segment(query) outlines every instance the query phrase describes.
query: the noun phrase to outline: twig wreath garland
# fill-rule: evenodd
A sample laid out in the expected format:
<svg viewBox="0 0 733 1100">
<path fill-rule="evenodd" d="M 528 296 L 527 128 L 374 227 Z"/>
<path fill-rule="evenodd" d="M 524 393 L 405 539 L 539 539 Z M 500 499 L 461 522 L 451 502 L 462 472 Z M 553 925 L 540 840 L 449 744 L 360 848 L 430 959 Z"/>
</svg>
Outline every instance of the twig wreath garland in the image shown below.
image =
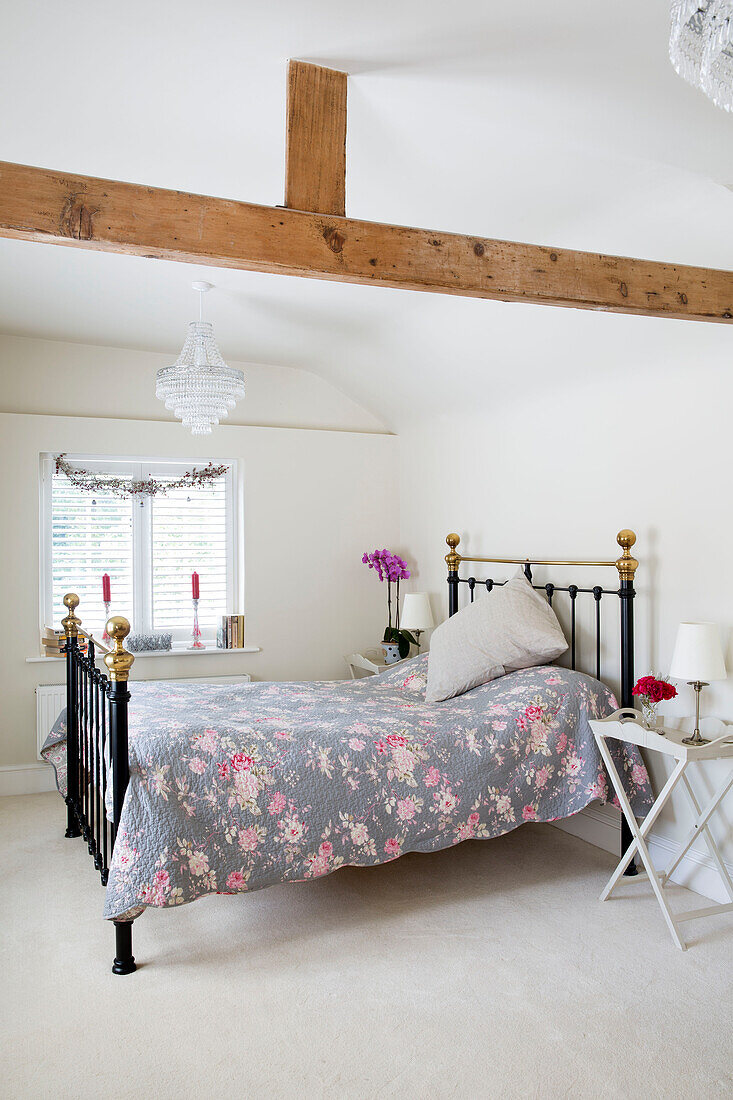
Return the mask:
<svg viewBox="0 0 733 1100">
<path fill-rule="evenodd" d="M 87 470 L 71 467 L 63 453 L 55 457 L 55 473 L 63 473 L 74 486 L 83 490 L 96 493 L 107 492 L 120 497 L 130 497 L 164 495 L 173 490 L 183 488 L 203 488 L 222 476 L 229 469 L 226 464 L 214 466 L 211 461 L 202 469 L 195 468 L 173 481 L 159 481 L 154 478 L 139 480 L 128 480 L 124 478 L 97 474 Z"/>
</svg>

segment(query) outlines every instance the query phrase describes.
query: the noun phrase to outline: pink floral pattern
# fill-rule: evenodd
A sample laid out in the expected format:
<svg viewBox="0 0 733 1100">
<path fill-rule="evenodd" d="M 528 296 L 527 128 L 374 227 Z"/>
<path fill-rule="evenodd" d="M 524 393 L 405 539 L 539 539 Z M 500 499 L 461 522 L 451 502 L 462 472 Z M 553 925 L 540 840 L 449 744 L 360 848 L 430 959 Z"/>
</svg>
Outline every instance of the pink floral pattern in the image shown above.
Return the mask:
<svg viewBox="0 0 733 1100">
<path fill-rule="evenodd" d="M 587 675 L 553 667 L 534 668 L 504 676 L 452 700 L 428 705 L 424 700 L 428 656 L 423 655 L 375 678 L 340 682 L 230 684 L 134 683 L 130 708 L 130 782 L 111 866 L 104 913 L 107 918 L 137 915 L 143 907 L 177 905 L 210 893 L 252 891 L 272 884 L 320 877 L 346 865 L 369 866 L 395 859 L 407 851 L 431 852 L 468 839 L 493 837 L 529 822 L 554 820 L 577 812 L 595 798 L 606 798 L 610 785 L 587 720 L 609 714 L 617 705 L 608 689 Z M 636 813 L 642 817 L 653 801 L 647 773 L 637 748 L 613 742 L 615 760 Z"/>
</svg>

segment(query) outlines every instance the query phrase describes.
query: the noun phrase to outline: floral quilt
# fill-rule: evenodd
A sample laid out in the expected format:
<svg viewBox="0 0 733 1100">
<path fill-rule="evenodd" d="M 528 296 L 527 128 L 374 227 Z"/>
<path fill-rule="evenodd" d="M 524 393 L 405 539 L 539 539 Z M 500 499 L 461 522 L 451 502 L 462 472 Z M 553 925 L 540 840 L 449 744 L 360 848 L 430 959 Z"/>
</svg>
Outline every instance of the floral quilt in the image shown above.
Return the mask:
<svg viewBox="0 0 733 1100">
<path fill-rule="evenodd" d="M 145 682 L 133 684 L 129 718 L 131 776 L 110 870 L 104 912 L 107 918 L 135 917 L 145 906 L 170 907 L 215 892 L 248 892 L 273 884 L 324 876 L 345 865 L 370 866 L 396 859 L 406 851 L 431 852 L 468 839 L 496 837 L 528 821 L 549 821 L 575 814 L 593 800 L 607 798 L 610 784 L 587 720 L 617 709 L 609 689 L 589 676 L 557 667 L 539 667 L 512 673 L 451 700 L 427 705 L 424 699 L 428 656 L 424 654 L 376 677 L 334 682 L 223 684 Z M 636 815 L 647 813 L 653 799 L 646 769 L 636 747 L 610 742 Z M 49 739 L 49 757 L 58 763 L 63 725 Z"/>
</svg>

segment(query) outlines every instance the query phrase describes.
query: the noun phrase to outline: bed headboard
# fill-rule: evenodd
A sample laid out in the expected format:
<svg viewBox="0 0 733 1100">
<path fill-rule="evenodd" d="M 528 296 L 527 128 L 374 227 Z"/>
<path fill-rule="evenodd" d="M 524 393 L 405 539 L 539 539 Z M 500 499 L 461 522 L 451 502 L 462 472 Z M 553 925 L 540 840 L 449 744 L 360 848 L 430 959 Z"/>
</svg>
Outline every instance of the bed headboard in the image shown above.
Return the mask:
<svg viewBox="0 0 733 1100">
<path fill-rule="evenodd" d="M 634 576 L 639 563 L 629 552 L 636 541 L 635 533 L 627 528 L 618 533 L 616 540 L 622 551 L 621 557 L 612 561 L 546 560 L 531 558 L 518 559 L 510 558 L 464 556 L 456 551 L 461 539 L 453 532 L 445 538 L 450 551 L 445 558 L 448 568 L 448 591 L 449 615 L 455 614 L 459 608 L 459 589 L 462 584 L 466 585 L 473 603 L 476 587 L 485 587 L 488 593 L 496 586 L 503 585 L 507 581 L 479 580 L 475 576 L 463 577 L 458 574 L 463 563 L 492 563 L 521 565 L 528 579 L 535 589 L 545 592 L 551 605 L 557 593 L 567 594 L 570 604 L 570 650 L 571 668 L 576 669 L 578 642 L 576 626 L 576 602 L 579 596 L 590 596 L 595 604 L 595 667 L 593 671 L 597 679 L 601 679 L 601 601 L 604 596 L 618 596 L 620 607 L 620 639 L 621 707 L 631 707 L 633 703 L 632 690 L 634 683 L 634 629 L 633 624 Z M 609 589 L 602 585 L 582 586 L 572 583 L 562 586 L 551 583 L 536 584 L 532 572 L 532 566 L 553 567 L 616 567 L 618 574 L 619 587 Z"/>
</svg>

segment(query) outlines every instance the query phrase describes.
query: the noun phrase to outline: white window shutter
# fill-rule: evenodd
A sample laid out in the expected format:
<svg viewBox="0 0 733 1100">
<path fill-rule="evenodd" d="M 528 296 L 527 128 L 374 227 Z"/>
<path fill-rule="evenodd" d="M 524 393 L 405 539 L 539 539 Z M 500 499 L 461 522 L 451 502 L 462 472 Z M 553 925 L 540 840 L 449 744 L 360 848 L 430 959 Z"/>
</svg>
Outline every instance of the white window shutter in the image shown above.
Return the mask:
<svg viewBox="0 0 733 1100">
<path fill-rule="evenodd" d="M 52 586 L 52 623 L 57 629 L 66 612 L 62 600 L 67 591 L 75 591 L 80 599 L 79 615 L 86 630 L 100 637 L 104 625 L 105 611 L 102 596 L 102 576 L 106 572 L 110 577 L 112 599 L 110 613 L 132 617 L 133 597 L 133 566 L 132 501 L 109 493 L 91 493 L 77 488 L 62 474 L 55 474 L 52 481 L 51 538 Z"/>
<path fill-rule="evenodd" d="M 223 476 L 206 487 L 193 490 L 177 489 L 154 498 L 152 505 L 152 620 L 154 630 L 190 628 L 192 621 L 192 603 L 191 574 L 195 569 L 200 579 L 199 625 L 210 634 L 220 623 L 221 616 L 227 612 L 227 577 L 228 549 L 226 480 Z"/>
</svg>

